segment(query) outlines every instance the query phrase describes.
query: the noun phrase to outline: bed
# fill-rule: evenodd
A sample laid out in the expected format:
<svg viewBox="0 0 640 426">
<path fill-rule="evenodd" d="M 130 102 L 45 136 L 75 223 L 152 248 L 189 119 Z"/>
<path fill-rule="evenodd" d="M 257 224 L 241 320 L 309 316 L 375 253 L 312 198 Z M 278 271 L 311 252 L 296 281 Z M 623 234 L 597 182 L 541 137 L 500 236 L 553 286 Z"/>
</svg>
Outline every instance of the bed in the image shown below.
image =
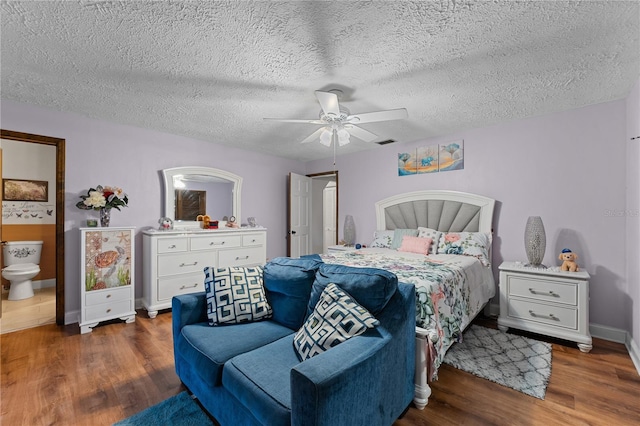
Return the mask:
<svg viewBox="0 0 640 426">
<path fill-rule="evenodd" d="M 416 367 L 414 376 L 415 388 L 414 404 L 421 410 L 426 406 L 431 392 L 429 382 L 436 379 L 438 369 L 448 348 L 460 338 L 464 330 L 495 294 L 495 281 L 491 268 L 492 221 L 495 201 L 487 197 L 463 192 L 429 190 L 401 194 L 384 199 L 375 204 L 377 230 L 371 247 L 358 250 L 332 252 L 321 256 L 326 263 L 335 263 L 354 266 L 382 268 L 394 272 L 400 281 L 416 284 Z M 432 240 L 431 247 L 427 248 L 425 237 Z"/>
</svg>

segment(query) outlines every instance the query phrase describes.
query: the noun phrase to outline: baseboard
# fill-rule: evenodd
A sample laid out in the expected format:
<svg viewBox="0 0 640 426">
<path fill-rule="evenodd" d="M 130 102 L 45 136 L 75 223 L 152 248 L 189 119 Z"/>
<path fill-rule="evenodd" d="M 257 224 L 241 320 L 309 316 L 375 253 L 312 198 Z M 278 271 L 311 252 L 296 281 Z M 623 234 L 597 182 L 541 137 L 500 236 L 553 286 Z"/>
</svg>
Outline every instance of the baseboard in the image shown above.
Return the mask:
<svg viewBox="0 0 640 426">
<path fill-rule="evenodd" d="M 79 323 L 80 311 L 78 310 L 74 310 L 76 311 L 71 311 L 65 312 L 65 325 L 73 324 L 75 323 Z"/>
<path fill-rule="evenodd" d="M 628 350 L 633 363 L 639 375 L 640 375 L 640 349 L 636 341 L 634 341 L 632 336 L 627 332 L 627 340 L 625 344 Z"/>
<path fill-rule="evenodd" d="M 589 330 L 592 336 L 601 339 L 618 343 L 625 344 L 627 340 L 627 331 L 620 329 L 615 328 L 592 323 L 589 323 Z"/>
<path fill-rule="evenodd" d="M 53 279 L 48 279 L 44 280 L 32 281 L 32 286 L 34 290 L 37 290 L 45 288 L 55 287 L 56 285 L 56 280 L 55 278 Z"/>
</svg>

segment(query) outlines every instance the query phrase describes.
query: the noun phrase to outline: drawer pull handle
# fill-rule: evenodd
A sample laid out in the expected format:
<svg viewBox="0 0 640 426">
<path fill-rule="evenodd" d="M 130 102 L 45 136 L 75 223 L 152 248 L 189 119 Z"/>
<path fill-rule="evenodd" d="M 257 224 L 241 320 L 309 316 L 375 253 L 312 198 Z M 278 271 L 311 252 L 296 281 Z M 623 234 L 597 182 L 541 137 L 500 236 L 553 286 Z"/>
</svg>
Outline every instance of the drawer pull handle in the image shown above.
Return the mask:
<svg viewBox="0 0 640 426">
<path fill-rule="evenodd" d="M 174 249 L 177 247 L 175 246 L 177 245 L 173 244 L 167 247 L 170 249 Z"/>
<path fill-rule="evenodd" d="M 251 242 L 254 243 L 256 242 L 256 239 L 252 239 Z"/>
<path fill-rule="evenodd" d="M 183 285 L 180 289 L 181 290 L 183 290 L 189 288 L 196 288 L 198 285 L 198 283 L 196 283 L 190 286 Z"/>
<path fill-rule="evenodd" d="M 552 291 L 545 292 L 539 291 L 534 290 L 533 288 L 529 288 L 530 293 L 534 294 L 538 294 L 547 295 L 553 297 L 560 297 L 559 294 L 556 293 Z"/>
<path fill-rule="evenodd" d="M 196 262 L 189 264 L 182 263 L 179 265 L 180 267 L 189 266 L 194 266 L 198 264 L 197 260 Z"/>
<path fill-rule="evenodd" d="M 245 260 L 249 259 L 249 255 L 242 257 L 238 256 L 237 255 L 236 260 L 239 260 L 243 259 Z"/>
<path fill-rule="evenodd" d="M 219 245 L 224 245 L 225 243 L 225 241 L 223 241 L 218 243 L 216 242 L 210 242 L 210 246 Z"/>
<path fill-rule="evenodd" d="M 111 294 L 107 294 L 106 297 L 106 298 L 110 298 L 112 295 Z"/>
<path fill-rule="evenodd" d="M 550 319 L 558 321 L 560 319 L 557 317 L 552 313 L 551 313 L 547 315 L 540 315 L 531 310 L 529 310 L 530 315 L 534 317 L 546 317 Z"/>
<path fill-rule="evenodd" d="M 106 313 L 110 313 L 111 311 L 110 307 L 109 309 L 106 310 Z"/>
</svg>

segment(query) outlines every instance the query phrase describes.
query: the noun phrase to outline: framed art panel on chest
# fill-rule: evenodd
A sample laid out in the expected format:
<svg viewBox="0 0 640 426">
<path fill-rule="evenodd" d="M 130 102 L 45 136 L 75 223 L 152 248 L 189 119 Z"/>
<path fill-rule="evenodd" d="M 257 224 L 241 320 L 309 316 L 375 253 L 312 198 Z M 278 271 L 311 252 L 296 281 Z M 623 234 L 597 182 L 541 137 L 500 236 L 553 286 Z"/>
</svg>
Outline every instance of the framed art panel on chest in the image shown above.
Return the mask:
<svg viewBox="0 0 640 426">
<path fill-rule="evenodd" d="M 90 332 L 99 322 L 118 318 L 128 323 L 135 322 L 135 295 L 134 270 L 135 260 L 134 233 L 135 227 L 111 227 L 107 228 L 80 228 L 81 248 L 81 308 L 79 324 L 82 334 Z"/>
</svg>

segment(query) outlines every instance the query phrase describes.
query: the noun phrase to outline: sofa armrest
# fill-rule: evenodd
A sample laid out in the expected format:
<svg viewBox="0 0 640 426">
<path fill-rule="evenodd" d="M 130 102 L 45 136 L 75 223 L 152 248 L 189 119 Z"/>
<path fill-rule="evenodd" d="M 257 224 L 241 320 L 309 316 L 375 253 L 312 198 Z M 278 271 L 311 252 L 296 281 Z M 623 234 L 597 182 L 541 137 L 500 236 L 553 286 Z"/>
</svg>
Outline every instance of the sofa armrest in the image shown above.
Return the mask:
<svg viewBox="0 0 640 426">
<path fill-rule="evenodd" d="M 350 425 L 385 426 L 391 425 L 412 401 L 414 389 L 413 381 L 415 362 L 415 289 L 413 285 L 399 283 L 398 289 L 385 308 L 377 317 L 380 322 L 379 326 L 334 347 L 299 364 L 291 370 L 291 424 L 295 426 L 344 424 L 347 418 Z"/>
<path fill-rule="evenodd" d="M 305 361 L 293 368 L 291 373 L 292 425 L 302 426 L 307 425 L 334 425 L 343 423 L 345 418 L 349 418 L 352 424 L 365 424 L 355 421 L 354 414 L 378 398 L 379 394 L 386 391 L 382 388 L 383 382 L 376 374 L 383 368 L 377 355 L 389 342 L 390 336 L 382 330 L 370 330 L 365 334 L 351 339 L 323 353 Z M 365 417 L 370 416 L 361 410 Z M 365 423 L 373 424 L 370 420 Z"/>
<path fill-rule="evenodd" d="M 174 336 L 178 334 L 183 327 L 189 324 L 193 324 L 208 321 L 206 310 L 206 296 L 205 292 L 199 292 L 197 293 L 193 293 L 174 296 L 172 299 L 172 316 L 173 332 Z"/>
</svg>

